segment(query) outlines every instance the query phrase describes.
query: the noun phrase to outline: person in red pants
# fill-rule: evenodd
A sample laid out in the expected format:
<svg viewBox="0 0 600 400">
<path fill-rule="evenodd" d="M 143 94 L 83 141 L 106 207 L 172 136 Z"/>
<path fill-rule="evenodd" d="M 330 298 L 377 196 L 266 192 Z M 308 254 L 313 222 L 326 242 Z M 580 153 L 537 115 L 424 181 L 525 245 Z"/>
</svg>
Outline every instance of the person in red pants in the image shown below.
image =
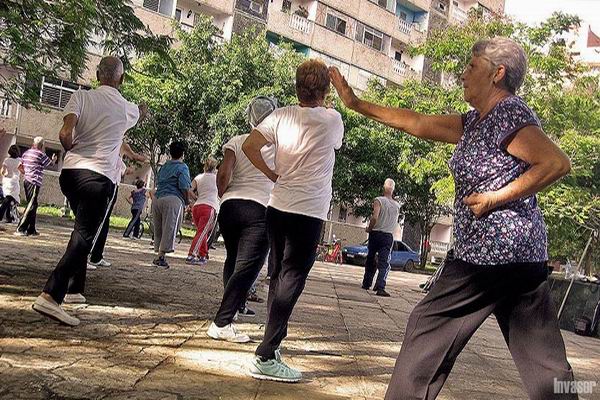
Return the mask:
<svg viewBox="0 0 600 400">
<path fill-rule="evenodd" d="M 194 265 L 206 265 L 208 257 L 208 240 L 216 223 L 219 206 L 218 192 L 216 181 L 216 171 L 217 161 L 212 158 L 208 158 L 205 162 L 204 167 L 204 172 L 195 177 L 192 183 L 192 189 L 197 195 L 197 199 L 192 209 L 192 213 L 194 224 L 197 228 L 197 232 L 190 248 L 186 263 Z"/>
</svg>

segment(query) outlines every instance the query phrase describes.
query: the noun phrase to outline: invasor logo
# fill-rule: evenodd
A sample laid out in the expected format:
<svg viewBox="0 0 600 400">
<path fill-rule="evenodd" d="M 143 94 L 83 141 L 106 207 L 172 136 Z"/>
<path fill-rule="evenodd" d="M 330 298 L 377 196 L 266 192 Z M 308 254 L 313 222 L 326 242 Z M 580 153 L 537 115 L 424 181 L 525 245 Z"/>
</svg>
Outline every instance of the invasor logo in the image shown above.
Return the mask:
<svg viewBox="0 0 600 400">
<path fill-rule="evenodd" d="M 554 394 L 592 394 L 593 390 L 597 385 L 597 381 L 560 381 L 554 378 Z"/>
</svg>

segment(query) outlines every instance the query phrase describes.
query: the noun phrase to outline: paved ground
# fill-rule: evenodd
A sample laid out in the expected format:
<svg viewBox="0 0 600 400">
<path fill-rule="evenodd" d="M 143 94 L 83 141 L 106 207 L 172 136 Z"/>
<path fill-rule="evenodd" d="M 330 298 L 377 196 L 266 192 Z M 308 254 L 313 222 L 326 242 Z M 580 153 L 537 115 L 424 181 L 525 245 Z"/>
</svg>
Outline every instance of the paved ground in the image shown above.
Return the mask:
<svg viewBox="0 0 600 400">
<path fill-rule="evenodd" d="M 187 245 L 181 245 L 170 271 L 161 271 L 149 266 L 152 256 L 148 241 L 136 242 L 126 241 L 113 234 L 108 240 L 107 258 L 115 263 L 111 268 L 89 272 L 86 294 L 90 305 L 66 307 L 83 321 L 79 328 L 69 328 L 47 321 L 31 310 L 31 305 L 65 246 L 69 231 L 60 220 L 48 220 L 39 228 L 43 235 L 34 239 L 18 238 L 0 231 L 0 399 L 303 399 L 382 399 L 402 341 L 408 314 L 422 295 L 415 289 L 423 276 L 397 272 L 391 272 L 389 286 L 392 298 L 380 298 L 359 288 L 362 268 L 316 264 L 304 293 L 292 317 L 283 353 L 290 364 L 302 370 L 306 378 L 303 383 L 292 385 L 255 381 L 244 374 L 257 343 L 236 345 L 212 341 L 205 336 L 205 331 L 220 299 L 223 250 L 215 251 L 208 266 L 204 268 L 186 266 L 182 261 Z M 477 333 L 458 360 L 440 399 L 498 400 L 526 398 L 516 370 L 494 320 L 490 318 Z M 600 342 L 563 331 L 570 359 L 578 379 L 600 381 Z M 258 317 L 238 324 L 256 340 L 261 338 L 266 307 L 257 305 Z M 595 393 L 581 399 L 600 398 L 600 388 Z M 264 296 L 267 287 L 263 284 L 260 290 Z"/>
</svg>

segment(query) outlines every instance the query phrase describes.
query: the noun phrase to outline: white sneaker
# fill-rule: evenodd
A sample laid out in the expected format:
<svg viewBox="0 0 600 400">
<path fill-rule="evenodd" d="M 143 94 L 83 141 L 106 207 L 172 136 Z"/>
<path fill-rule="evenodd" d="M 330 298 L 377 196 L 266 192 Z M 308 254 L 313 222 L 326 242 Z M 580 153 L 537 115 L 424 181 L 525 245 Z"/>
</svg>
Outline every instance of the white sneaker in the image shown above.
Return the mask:
<svg viewBox="0 0 600 400">
<path fill-rule="evenodd" d="M 78 293 L 74 294 L 67 294 L 64 299 L 63 302 L 69 304 L 81 304 L 86 303 L 86 299 L 82 294 Z"/>
<path fill-rule="evenodd" d="M 87 264 L 87 270 L 96 270 L 97 268 L 98 267 L 94 264 L 89 262 Z"/>
<path fill-rule="evenodd" d="M 72 326 L 76 326 L 80 324 L 80 320 L 78 318 L 71 316 L 64 311 L 59 305 L 53 302 L 46 299 L 40 295 L 32 306 L 34 310 L 43 315 L 67 325 Z"/>
<path fill-rule="evenodd" d="M 101 259 L 100 261 L 96 263 L 89 261 L 88 260 L 88 265 L 90 265 L 90 264 L 96 267 L 111 267 L 112 265 L 112 264 L 104 259 Z"/>
<path fill-rule="evenodd" d="M 213 322 L 207 331 L 207 335 L 212 338 L 216 340 L 224 340 L 229 342 L 238 343 L 247 343 L 251 341 L 250 337 L 245 334 L 238 333 L 233 324 L 230 324 L 223 327 L 219 327 Z"/>
</svg>

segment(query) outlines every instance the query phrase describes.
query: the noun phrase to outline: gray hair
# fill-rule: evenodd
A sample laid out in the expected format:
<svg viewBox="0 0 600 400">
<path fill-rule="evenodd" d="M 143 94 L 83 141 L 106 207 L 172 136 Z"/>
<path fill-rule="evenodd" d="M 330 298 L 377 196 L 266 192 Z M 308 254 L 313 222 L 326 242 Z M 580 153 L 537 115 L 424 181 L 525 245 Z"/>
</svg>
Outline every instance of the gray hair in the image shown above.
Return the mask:
<svg viewBox="0 0 600 400">
<path fill-rule="evenodd" d="M 113 82 L 118 82 L 121 78 L 124 72 L 123 64 L 119 58 L 112 56 L 103 57 L 97 68 L 98 75 L 98 79 Z"/>
<path fill-rule="evenodd" d="M 384 190 L 393 192 L 395 189 L 395 181 L 392 179 L 391 178 L 387 178 L 384 183 Z"/>
<path fill-rule="evenodd" d="M 504 81 L 504 85 L 509 92 L 515 94 L 522 85 L 524 81 L 528 66 L 527 59 L 523 47 L 511 39 L 503 37 L 493 37 L 495 38 L 480 40 L 472 47 L 472 54 L 475 56 L 482 56 L 491 62 L 494 67 L 504 66 L 506 71 Z"/>
<path fill-rule="evenodd" d="M 41 149 L 44 145 L 44 138 L 40 136 L 38 136 L 33 139 L 33 146 L 38 149 Z"/>
</svg>

